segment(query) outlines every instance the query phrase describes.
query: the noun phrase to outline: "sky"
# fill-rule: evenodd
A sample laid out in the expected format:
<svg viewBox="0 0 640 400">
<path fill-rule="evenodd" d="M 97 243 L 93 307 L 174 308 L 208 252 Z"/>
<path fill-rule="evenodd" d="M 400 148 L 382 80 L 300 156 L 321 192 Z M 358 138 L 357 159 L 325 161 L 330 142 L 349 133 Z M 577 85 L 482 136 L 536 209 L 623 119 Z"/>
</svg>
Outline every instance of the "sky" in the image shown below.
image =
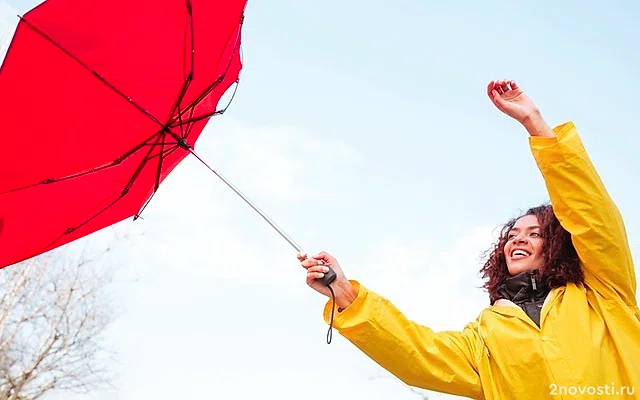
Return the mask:
<svg viewBox="0 0 640 400">
<path fill-rule="evenodd" d="M 488 305 L 478 276 L 482 251 L 490 247 L 497 226 L 529 207 L 548 201 L 544 183 L 529 151 L 528 136 L 522 127 L 495 109 L 486 96 L 486 85 L 491 79 L 514 78 L 540 108 L 550 125 L 575 121 L 587 150 L 624 217 L 634 259 L 640 258 L 639 172 L 636 97 L 640 90 L 639 30 L 631 28 L 640 16 L 640 6 L 630 1 L 611 1 L 607 5 L 574 1 L 506 2 L 349 1 L 300 2 L 291 0 L 249 1 L 243 33 L 243 68 L 239 89 L 227 113 L 210 121 L 196 148 L 200 155 L 233 183 L 311 254 L 324 250 L 336 256 L 347 275 L 390 299 L 409 317 L 436 330 L 461 329 Z M 169 176 L 140 221 L 124 221 L 114 229 L 133 233 L 128 244 L 118 244 L 124 264 L 118 300 L 124 311 L 107 335 L 119 358 L 117 389 L 85 397 L 52 395 L 48 398 L 113 400 L 191 398 L 249 399 L 261 395 L 311 399 L 412 399 L 419 398 L 335 332 L 328 346 L 322 309 L 326 299 L 307 287 L 293 248 L 214 175 L 190 157 Z M 31 0 L 0 0 L 0 58 L 20 15 L 38 3 Z M 98 233 L 77 243 L 107 240 Z M 454 398 L 432 393 L 431 399 Z"/>
</svg>

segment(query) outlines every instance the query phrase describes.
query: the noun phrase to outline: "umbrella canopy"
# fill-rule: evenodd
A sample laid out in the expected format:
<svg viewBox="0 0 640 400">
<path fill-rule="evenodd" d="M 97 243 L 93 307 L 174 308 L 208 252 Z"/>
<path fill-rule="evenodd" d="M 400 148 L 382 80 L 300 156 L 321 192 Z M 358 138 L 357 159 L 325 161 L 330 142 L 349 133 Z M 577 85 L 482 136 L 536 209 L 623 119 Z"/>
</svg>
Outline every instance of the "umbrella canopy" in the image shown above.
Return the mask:
<svg viewBox="0 0 640 400">
<path fill-rule="evenodd" d="M 130 217 L 136 217 L 168 174 L 191 152 L 201 132 L 211 117 L 224 111 L 218 104 L 221 96 L 237 83 L 242 66 L 240 55 L 241 36 L 246 0 L 114 0 L 104 3 L 81 0 L 48 0 L 21 17 L 0 72 L 0 220 L 4 220 L 4 232 L 0 237 L 0 269 L 53 249 Z"/>
</svg>

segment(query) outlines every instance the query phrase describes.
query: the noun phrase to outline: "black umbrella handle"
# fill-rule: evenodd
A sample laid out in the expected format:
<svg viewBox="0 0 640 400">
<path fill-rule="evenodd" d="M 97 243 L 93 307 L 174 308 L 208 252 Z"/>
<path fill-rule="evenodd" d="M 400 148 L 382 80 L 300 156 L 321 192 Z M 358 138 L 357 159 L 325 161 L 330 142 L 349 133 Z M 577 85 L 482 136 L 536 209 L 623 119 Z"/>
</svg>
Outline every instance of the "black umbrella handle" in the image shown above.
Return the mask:
<svg viewBox="0 0 640 400">
<path fill-rule="evenodd" d="M 326 265 L 325 265 L 328 269 L 328 271 L 324 274 L 323 278 L 317 279 L 315 280 L 325 286 L 329 286 L 337 277 L 337 275 L 334 270 L 330 267 Z M 297 249 L 300 253 L 302 250 L 298 248 Z"/>
<path fill-rule="evenodd" d="M 317 279 L 318 282 L 326 286 L 330 285 L 336 278 L 337 276 L 334 270 L 330 267 L 327 267 L 330 269 L 324 275 L 322 279 Z"/>
</svg>

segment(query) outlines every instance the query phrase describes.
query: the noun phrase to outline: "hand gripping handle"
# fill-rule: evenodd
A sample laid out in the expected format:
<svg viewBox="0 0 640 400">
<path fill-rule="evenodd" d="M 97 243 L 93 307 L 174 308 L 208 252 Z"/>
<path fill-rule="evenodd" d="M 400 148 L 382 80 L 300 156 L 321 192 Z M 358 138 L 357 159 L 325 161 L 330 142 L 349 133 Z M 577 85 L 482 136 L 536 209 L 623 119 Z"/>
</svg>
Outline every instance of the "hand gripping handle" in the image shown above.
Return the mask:
<svg viewBox="0 0 640 400">
<path fill-rule="evenodd" d="M 324 275 L 322 279 L 317 279 L 317 281 L 326 286 L 330 285 L 336 278 L 337 276 L 334 270 L 330 267 L 327 267 L 330 269 Z"/>
</svg>

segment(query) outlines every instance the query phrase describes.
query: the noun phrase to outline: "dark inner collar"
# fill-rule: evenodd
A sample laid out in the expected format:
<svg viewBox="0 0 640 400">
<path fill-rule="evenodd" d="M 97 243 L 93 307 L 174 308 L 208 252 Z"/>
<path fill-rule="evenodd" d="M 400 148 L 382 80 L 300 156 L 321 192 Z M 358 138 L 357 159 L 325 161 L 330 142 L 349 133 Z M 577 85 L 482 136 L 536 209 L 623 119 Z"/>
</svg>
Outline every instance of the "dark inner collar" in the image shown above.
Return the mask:
<svg viewBox="0 0 640 400">
<path fill-rule="evenodd" d="M 542 300 L 546 297 L 549 292 L 549 287 L 540 280 L 538 270 L 532 271 L 525 271 L 514 276 L 508 277 L 498 289 L 498 292 L 502 298 L 509 300 L 517 304 Z"/>
</svg>

